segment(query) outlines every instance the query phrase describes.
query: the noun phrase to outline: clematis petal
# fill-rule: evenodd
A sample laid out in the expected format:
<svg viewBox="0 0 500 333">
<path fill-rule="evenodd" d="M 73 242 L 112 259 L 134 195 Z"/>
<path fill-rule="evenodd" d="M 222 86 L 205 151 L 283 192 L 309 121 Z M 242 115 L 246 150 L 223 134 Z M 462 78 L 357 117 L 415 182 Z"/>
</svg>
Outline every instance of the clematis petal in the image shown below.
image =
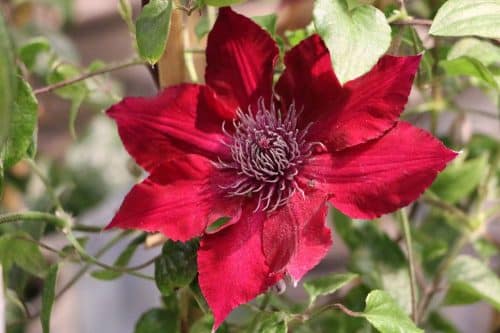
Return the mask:
<svg viewBox="0 0 500 333">
<path fill-rule="evenodd" d="M 130 155 L 134 157 L 137 163 L 150 172 L 162 162 L 181 156 L 187 153 L 197 153 L 213 159 L 225 156 L 228 152 L 226 147 L 220 141 L 225 137 L 221 131 L 223 121 L 232 121 L 235 114 L 222 103 L 209 88 L 199 85 L 186 84 L 168 88 L 154 98 L 126 98 L 108 110 L 107 114 L 116 121 L 121 139 Z"/>
<path fill-rule="evenodd" d="M 310 193 L 306 193 L 304 198 L 299 192 L 295 194 L 288 203 L 276 212 L 268 216 L 264 223 L 262 238 L 263 246 L 263 251 L 267 262 L 272 272 L 282 272 L 302 246 L 301 241 L 301 235 L 304 227 L 306 226 L 317 211 L 322 210 L 325 205 L 327 198 L 324 192 L 318 191 L 311 191 Z"/>
<path fill-rule="evenodd" d="M 303 128 L 320 117 L 324 117 L 337 111 L 336 107 L 342 100 L 342 88 L 333 70 L 329 52 L 321 38 L 316 34 L 303 41 L 286 53 L 284 60 L 286 67 L 275 87 L 275 91 L 283 100 L 285 108 L 294 103 L 299 111 L 301 109 L 301 116 L 299 120 L 299 126 Z"/>
<path fill-rule="evenodd" d="M 370 72 L 341 86 L 338 81 L 333 71 L 329 53 L 325 45 L 316 34 L 302 42 L 286 54 L 285 59 L 286 68 L 276 87 L 276 91 L 284 100 L 287 105 L 294 102 L 299 109 L 303 108 L 300 121 L 302 128 L 312 122 L 310 140 L 323 142 L 332 150 L 340 150 L 363 143 L 381 136 L 393 126 L 397 121 L 406 104 L 420 61 L 421 55 L 403 57 L 383 56 Z"/>
<path fill-rule="evenodd" d="M 206 52 L 207 58 L 207 65 L 205 77 L 207 85 L 214 89 L 218 96 L 222 98 L 235 109 L 239 107 L 243 110 L 257 102 L 260 97 L 264 97 L 267 103 L 272 95 L 272 81 L 274 64 L 279 52 L 275 43 L 268 33 L 248 18 L 234 12 L 230 7 L 220 9 L 218 19 L 209 35 Z"/>
<path fill-rule="evenodd" d="M 241 211 L 239 201 L 229 200 L 218 193 L 211 180 L 220 176 L 209 160 L 198 155 L 186 155 L 176 160 L 172 160 L 154 169 L 150 177 L 132 188 L 125 198 L 119 210 L 107 228 L 117 227 L 125 229 L 135 229 L 152 232 L 160 232 L 172 239 L 176 240 L 185 241 L 203 234 L 207 224 L 221 217 L 231 217 L 236 220 L 240 217 Z"/>
<path fill-rule="evenodd" d="M 333 205 L 344 213 L 354 218 L 374 218 L 407 205 L 416 199 L 432 183 L 436 176 L 457 154 L 446 147 L 429 133 L 404 122 L 398 122 L 396 126 L 379 139 L 343 151 L 323 154 L 314 156 L 304 168 L 301 176 L 314 182 L 316 187 L 331 194 L 330 200 Z"/>
<path fill-rule="evenodd" d="M 295 284 L 310 270 L 320 262 L 327 254 L 332 244 L 332 238 L 331 231 L 326 224 L 326 217 L 328 208 L 324 203 L 314 214 L 313 216 L 302 225 L 299 236 L 299 245 L 295 254 L 291 259 L 286 268 L 287 271 L 293 279 Z"/>
<path fill-rule="evenodd" d="M 202 238 L 200 248 L 198 252 L 198 267 L 200 287 L 214 315 L 214 330 L 219 326 L 231 311 L 239 305 L 248 302 L 277 282 L 283 276 L 279 274 L 271 275 L 262 252 L 262 242 L 261 238 L 263 223 L 265 216 L 264 212 L 252 214 L 250 209 L 248 214 L 244 213 L 244 217 L 237 223 L 215 234 L 207 235 Z"/>
</svg>

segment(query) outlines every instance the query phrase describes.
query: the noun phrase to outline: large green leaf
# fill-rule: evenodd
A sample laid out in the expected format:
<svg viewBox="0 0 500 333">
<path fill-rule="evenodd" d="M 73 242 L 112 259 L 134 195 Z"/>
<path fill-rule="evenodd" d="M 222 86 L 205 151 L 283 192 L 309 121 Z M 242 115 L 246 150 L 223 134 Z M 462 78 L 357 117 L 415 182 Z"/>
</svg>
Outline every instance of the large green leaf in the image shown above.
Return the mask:
<svg viewBox="0 0 500 333">
<path fill-rule="evenodd" d="M 480 61 L 474 58 L 467 56 L 462 56 L 455 59 L 450 60 L 446 60 L 439 62 L 439 64 L 449 76 L 467 76 L 476 78 L 480 80 L 485 84 L 493 88 L 497 88 L 498 86 L 494 76 Z"/>
<path fill-rule="evenodd" d="M 59 266 L 55 263 L 49 270 L 46 278 L 44 282 L 42 293 L 42 308 L 40 316 L 41 321 L 43 330 L 43 333 L 50 333 L 50 319 L 53 305 L 55 297 L 55 290 L 58 270 Z"/>
<path fill-rule="evenodd" d="M 437 36 L 469 36 L 473 35 L 491 38 L 500 38 L 500 30 L 499 26 L 500 18 L 500 0 L 448 0 L 439 10 L 436 15 L 430 29 L 430 34 Z"/>
<path fill-rule="evenodd" d="M 183 287 L 189 284 L 195 278 L 197 271 L 196 258 L 196 254 L 198 247 L 198 241 L 190 241 L 185 243 L 168 240 L 164 245 L 162 249 L 162 256 L 155 261 L 155 279 L 158 289 L 165 295 L 169 294 L 176 288 Z"/>
<path fill-rule="evenodd" d="M 1 151 L 8 131 L 9 117 L 14 101 L 16 93 L 16 85 L 15 81 L 16 69 L 14 63 L 14 57 L 7 28 L 2 13 L 0 13 L 0 153 Z"/>
<path fill-rule="evenodd" d="M 143 9 L 136 22 L 136 33 L 139 55 L 144 59 L 152 64 L 156 63 L 161 57 L 165 50 L 170 28 L 171 15 L 173 6 L 173 0 L 151 0 Z"/>
<path fill-rule="evenodd" d="M 357 274 L 347 273 L 342 274 L 333 274 L 322 276 L 318 278 L 311 279 L 305 282 L 303 286 L 306 291 L 309 295 L 310 299 L 310 304 L 313 304 L 317 297 L 321 295 L 325 295 L 333 293 L 337 290 L 344 286 L 358 276 Z"/>
<path fill-rule="evenodd" d="M 48 39 L 44 37 L 35 37 L 22 45 L 19 49 L 18 52 L 20 58 L 23 62 L 27 68 L 31 70 L 35 66 L 38 55 L 48 51 L 51 49 L 50 43 Z"/>
<path fill-rule="evenodd" d="M 423 333 L 424 331 L 416 327 L 405 312 L 400 308 L 396 302 L 387 292 L 379 290 L 375 290 L 370 292 L 366 299 L 366 307 L 362 315 L 375 327 L 382 333 Z"/>
<path fill-rule="evenodd" d="M 488 162 L 486 154 L 481 156 L 464 162 L 458 160 L 447 167 L 436 179 L 431 188 L 432 191 L 441 198 L 451 203 L 455 203 L 469 196 L 480 183 L 487 171 Z"/>
<path fill-rule="evenodd" d="M 487 41 L 481 40 L 474 38 L 463 38 L 453 45 L 448 54 L 446 59 L 450 60 L 458 58 L 463 56 L 467 56 L 478 60 L 486 66 L 489 66 L 493 64 L 500 64 L 500 47 L 497 46 Z"/>
<path fill-rule="evenodd" d="M 38 103 L 29 84 L 21 78 L 19 76 L 17 83 L 17 94 L 10 118 L 9 132 L 3 154 L 3 158 L 5 167 L 8 168 L 16 163 L 26 155 L 29 147 L 33 143 L 37 120 Z"/>
<path fill-rule="evenodd" d="M 447 276 L 451 286 L 446 297 L 447 303 L 456 304 L 465 304 L 477 301 L 482 299 L 488 302 L 500 311 L 500 280 L 497 275 L 493 272 L 482 262 L 469 256 L 462 255 L 454 260 L 447 272 Z"/>
<path fill-rule="evenodd" d="M 391 29 L 383 13 L 371 5 L 361 5 L 349 10 L 346 0 L 316 0 L 313 15 L 315 27 L 328 46 L 336 74 L 341 84 L 360 76 L 370 70 L 387 50 L 391 41 Z"/>
</svg>

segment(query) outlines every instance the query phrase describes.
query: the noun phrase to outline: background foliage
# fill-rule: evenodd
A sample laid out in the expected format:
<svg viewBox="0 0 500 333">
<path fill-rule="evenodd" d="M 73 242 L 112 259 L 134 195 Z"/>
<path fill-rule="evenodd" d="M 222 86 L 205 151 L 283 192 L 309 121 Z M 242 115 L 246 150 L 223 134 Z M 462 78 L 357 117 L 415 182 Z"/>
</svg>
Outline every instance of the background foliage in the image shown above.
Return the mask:
<svg viewBox="0 0 500 333">
<path fill-rule="evenodd" d="M 499 231 L 493 227 L 500 214 L 499 177 L 500 137 L 471 131 L 471 119 L 493 122 L 500 133 L 499 111 L 500 97 L 500 0 L 431 0 L 417 1 L 315 0 L 310 21 L 307 12 L 301 14 L 310 23 L 297 30 L 283 23 L 283 16 L 299 10 L 301 1 L 282 1 L 279 13 L 253 18 L 279 42 L 281 54 L 311 34 L 318 32 L 328 45 L 339 80 L 345 82 L 368 71 L 383 53 L 402 55 L 422 53 L 423 57 L 412 98 L 403 116 L 406 120 L 425 124 L 449 146 L 462 152 L 460 157 L 441 174 L 430 189 L 416 202 L 406 209 L 374 221 L 351 220 L 337 211 L 330 211 L 331 227 L 349 251 L 345 267 L 327 267 L 328 272 L 306 278 L 303 287 L 308 298 L 270 292 L 238 310 L 217 332 L 383 332 L 459 332 L 458 328 L 442 314 L 446 307 L 485 301 L 497 316 L 500 309 L 500 281 L 498 277 Z M 117 10 L 127 26 L 136 57 L 108 63 L 97 60 L 87 65 L 79 63 L 75 46 L 65 34 L 74 20 L 71 0 L 17 1 L 0 1 L 0 186 L 3 190 L 0 220 L 0 263 L 3 269 L 3 287 L 7 309 L 4 321 L 8 332 L 24 332 L 30 322 L 40 320 L 43 333 L 49 333 L 53 303 L 87 272 L 104 284 L 128 274 L 155 283 L 163 306 L 149 310 L 136 320 L 135 333 L 164 332 L 210 332 L 212 319 L 198 286 L 196 276 L 196 240 L 184 244 L 137 232 L 101 231 L 103 225 L 82 225 L 78 218 L 116 189 L 120 172 L 140 177 L 139 169 L 124 158 L 98 159 L 97 144 L 116 151 L 123 149 L 105 140 L 116 129 L 100 122 L 100 112 L 123 96 L 120 83 L 107 74 L 129 67 L 150 65 L 154 80 L 163 85 L 176 83 L 175 73 L 185 73 L 194 82 L 201 76 L 193 56 L 203 53 L 204 40 L 214 21 L 217 7 L 244 2 L 232 0 L 152 0 L 135 14 L 128 0 L 117 0 Z M 57 160 L 37 152 L 37 122 L 52 110 L 42 102 L 49 93 L 66 102 L 68 127 L 74 141 Z M 492 105 L 496 114 L 460 104 L 459 98 L 470 89 L 480 93 L 478 103 Z M 59 25 L 50 28 L 30 21 L 35 7 L 57 15 Z M 89 135 L 79 136 L 77 118 L 82 108 L 97 120 L 88 127 Z M 109 240 L 97 253 L 89 253 L 86 242 L 101 233 L 110 234 Z M 171 51 L 190 34 L 197 36 L 181 52 L 182 68 L 177 68 Z M 81 268 L 66 285 L 59 285 L 57 277 L 68 264 L 76 264 Z M 128 243 L 112 264 L 101 262 L 101 256 L 120 242 Z M 153 259 L 131 267 L 131 259 L 146 244 Z M 196 25 L 178 26 L 189 15 L 198 17 Z M 55 247 L 46 243 L 55 235 L 64 241 Z M 23 205 L 11 205 L 12 193 L 18 194 Z M 490 331 L 499 329 L 493 318 Z M 331 256 L 337 256 L 335 243 Z M 147 270 L 154 265 L 154 275 Z"/>
</svg>

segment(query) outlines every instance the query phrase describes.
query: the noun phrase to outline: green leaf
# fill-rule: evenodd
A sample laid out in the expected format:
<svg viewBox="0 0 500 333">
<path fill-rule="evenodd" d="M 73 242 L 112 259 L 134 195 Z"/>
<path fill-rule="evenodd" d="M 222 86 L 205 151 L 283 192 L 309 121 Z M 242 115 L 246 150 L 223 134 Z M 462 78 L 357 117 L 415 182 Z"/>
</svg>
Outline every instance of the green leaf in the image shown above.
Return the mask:
<svg viewBox="0 0 500 333">
<path fill-rule="evenodd" d="M 499 27 L 500 17 L 500 0 L 448 0 L 438 11 L 436 15 L 429 31 L 431 35 L 440 36 L 469 36 L 473 35 L 490 38 L 500 38 L 500 31 Z"/>
<path fill-rule="evenodd" d="M 138 247 L 144 242 L 144 236 L 139 236 L 130 243 L 125 249 L 118 257 L 115 261 L 113 266 L 119 267 L 123 267 L 127 266 Z M 105 270 L 98 270 L 91 273 L 92 276 L 97 279 L 110 281 L 119 278 L 124 274 L 121 272 L 116 272 L 118 271 L 103 269 Z"/>
<path fill-rule="evenodd" d="M 207 15 L 205 15 L 201 17 L 196 25 L 194 30 L 197 37 L 200 40 L 206 35 L 209 33 L 210 29 L 210 23 Z"/>
<path fill-rule="evenodd" d="M 15 264 L 26 271 L 36 276 L 43 277 L 46 273 L 48 265 L 38 246 L 28 239 L 32 238 L 28 234 L 21 232 L 12 233 L 6 234 L 0 237 L 0 263 L 7 272 L 13 264 Z"/>
<path fill-rule="evenodd" d="M 20 47 L 18 51 L 19 56 L 22 61 L 29 70 L 33 69 L 36 63 L 37 57 L 42 53 L 50 51 L 51 47 L 50 43 L 48 39 L 44 37 L 36 37 L 31 39 Z"/>
<path fill-rule="evenodd" d="M 313 15 L 315 27 L 325 42 L 330 52 L 336 75 L 340 82 L 344 83 L 362 75 L 370 70 L 387 50 L 391 41 L 391 29 L 383 13 L 371 5 L 360 5 L 349 11 L 346 0 L 316 0 Z"/>
<path fill-rule="evenodd" d="M 163 295 L 169 295 L 174 289 L 186 286 L 195 278 L 197 271 L 196 258 L 196 254 L 198 247 L 198 241 L 196 240 L 190 241 L 185 243 L 168 240 L 163 247 L 161 257 L 155 261 L 155 277 L 156 285 Z"/>
<path fill-rule="evenodd" d="M 202 0 L 203 3 L 207 5 L 219 7 L 222 7 L 227 6 L 245 1 L 246 0 Z"/>
<path fill-rule="evenodd" d="M 0 13 L 0 153 L 2 149 L 7 135 L 10 113 L 13 106 L 15 95 L 16 97 L 16 70 L 11 42 L 2 13 Z"/>
<path fill-rule="evenodd" d="M 481 181 L 486 173 L 488 168 L 488 162 L 486 154 L 481 156 L 464 162 L 458 160 L 447 167 L 437 178 L 431 187 L 432 192 L 439 196 L 442 199 L 450 203 L 456 203 L 470 195 L 474 191 Z"/>
<path fill-rule="evenodd" d="M 133 12 L 130 0 L 119 0 L 118 5 L 118 11 L 121 17 L 127 25 L 128 28 L 131 34 L 135 35 L 135 26 L 133 20 Z"/>
<path fill-rule="evenodd" d="M 500 47 L 497 46 L 487 41 L 480 40 L 475 38 L 464 38 L 455 43 L 448 53 L 447 58 L 448 60 L 452 60 L 463 56 L 467 56 L 479 60 L 483 65 L 488 66 L 495 64 L 500 64 Z"/>
<path fill-rule="evenodd" d="M 58 83 L 62 81 L 69 80 L 77 77 L 81 75 L 81 71 L 77 67 L 73 65 L 64 63 L 60 63 L 55 66 L 49 74 L 47 78 L 47 84 L 54 84 Z M 72 84 L 55 90 L 56 94 L 63 98 L 72 100 L 80 98 L 88 93 L 88 90 L 85 82 L 81 81 Z"/>
<path fill-rule="evenodd" d="M 480 80 L 490 87 L 494 88 L 498 88 L 495 78 L 491 72 L 477 59 L 466 56 L 462 56 L 452 60 L 445 60 L 439 62 L 439 66 L 450 76 L 465 76 L 474 77 Z"/>
<path fill-rule="evenodd" d="M 30 145 L 33 143 L 37 120 L 38 103 L 29 84 L 21 78 L 19 76 L 17 83 L 17 94 L 11 116 L 9 128 L 9 132 L 3 154 L 4 163 L 6 168 L 8 168 L 16 163 L 26 156 Z"/>
<path fill-rule="evenodd" d="M 54 264 L 56 265 L 51 266 L 49 270 L 46 278 L 44 282 L 42 293 L 42 307 L 40 317 L 42 325 L 43 333 L 50 333 L 50 319 L 53 305 L 55 297 L 55 290 L 58 270 L 59 268 L 58 264 Z"/>
<path fill-rule="evenodd" d="M 453 295 L 454 304 L 460 303 L 456 296 L 459 295 L 464 295 L 463 303 L 469 303 L 477 299 L 481 299 L 487 301 L 498 310 L 500 310 L 500 280 L 497 275 L 488 268 L 485 264 L 478 260 L 469 256 L 462 255 L 456 258 L 452 263 L 447 272 L 447 276 L 451 287 L 446 298 L 450 300 Z M 459 289 L 460 293 L 455 292 Z"/>
<path fill-rule="evenodd" d="M 284 318 L 283 314 L 274 312 L 269 314 L 265 313 L 257 314 L 259 315 L 257 326 L 253 332 L 266 333 L 287 333 L 287 324 Z"/>
<path fill-rule="evenodd" d="M 148 311 L 142 315 L 136 324 L 135 328 L 134 333 L 158 333 L 162 332 L 169 333 L 176 333 L 180 332 L 180 322 L 179 320 L 178 311 L 159 308 L 155 308 Z"/>
<path fill-rule="evenodd" d="M 260 16 L 256 16 L 252 17 L 253 22 L 254 21 L 271 35 L 274 36 L 276 31 L 277 15 L 275 14 L 270 14 L 268 15 Z"/>
<path fill-rule="evenodd" d="M 376 328 L 382 333 L 399 333 L 403 332 L 408 333 L 423 333 L 424 331 L 416 327 L 415 325 L 404 311 L 400 308 L 396 302 L 387 292 L 379 290 L 375 290 L 370 292 L 366 299 L 366 307 L 362 315 L 364 317 Z"/>
<path fill-rule="evenodd" d="M 310 304 L 313 304 L 317 297 L 321 295 L 325 295 L 333 293 L 344 286 L 350 282 L 358 276 L 357 274 L 347 273 L 342 274 L 333 274 L 322 276 L 318 278 L 312 279 L 304 283 L 304 288 L 309 295 L 310 299 Z"/>
<path fill-rule="evenodd" d="M 170 28 L 171 15 L 173 6 L 173 0 L 151 0 L 143 9 L 138 18 L 136 24 L 136 32 L 139 55 L 144 59 L 152 64 L 156 63 L 161 57 L 165 50 Z"/>
</svg>

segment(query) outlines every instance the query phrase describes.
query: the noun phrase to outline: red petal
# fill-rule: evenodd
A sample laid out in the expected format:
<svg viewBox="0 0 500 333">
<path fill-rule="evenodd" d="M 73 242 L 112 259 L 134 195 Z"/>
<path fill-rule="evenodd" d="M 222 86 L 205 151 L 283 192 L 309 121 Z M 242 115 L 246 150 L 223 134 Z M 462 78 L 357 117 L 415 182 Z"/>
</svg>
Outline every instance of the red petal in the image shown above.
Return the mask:
<svg viewBox="0 0 500 333">
<path fill-rule="evenodd" d="M 166 89 L 160 94 L 153 98 L 142 98 L 138 97 L 128 98 L 110 108 L 107 114 L 116 121 L 120 136 L 127 150 L 135 159 L 139 165 L 150 171 L 160 164 L 166 161 L 188 153 L 198 153 L 213 159 L 226 154 L 227 148 L 219 142 L 223 137 L 221 129 L 224 120 L 231 121 L 234 117 L 234 111 L 229 111 L 215 96 L 209 88 L 197 85 L 181 85 Z"/>
<path fill-rule="evenodd" d="M 152 232 L 161 232 L 171 239 L 185 241 L 202 234 L 208 223 L 212 222 L 221 217 L 231 217 L 238 220 L 242 211 L 236 201 L 223 198 L 217 191 L 216 187 L 210 180 L 218 176 L 219 171 L 214 168 L 209 160 L 197 155 L 186 155 L 176 160 L 173 160 L 156 168 L 148 179 L 133 187 L 124 200 L 119 210 L 108 227 L 118 227 L 126 229 L 137 229 Z"/>
<path fill-rule="evenodd" d="M 395 127 L 379 139 L 346 150 L 314 156 L 304 168 L 301 176 L 308 180 L 314 180 L 315 186 L 331 194 L 331 201 L 333 205 L 344 213 L 354 218 L 374 218 L 407 205 L 416 199 L 432 183 L 436 176 L 457 154 L 447 148 L 429 133 L 404 122 L 399 122 Z"/>
<path fill-rule="evenodd" d="M 279 53 L 277 46 L 269 34 L 252 21 L 227 7 L 220 9 L 218 18 L 209 36 L 206 52 L 207 56 L 207 65 L 205 78 L 207 84 L 216 91 L 217 95 L 221 97 L 235 109 L 239 107 L 243 110 L 263 96 L 268 102 L 272 92 L 272 82 L 274 63 Z"/>
<path fill-rule="evenodd" d="M 341 88 L 333 71 L 329 53 L 325 45 L 317 35 L 313 35 L 288 52 L 285 58 L 286 69 L 276 87 L 277 93 L 283 97 L 285 104 L 295 103 L 298 108 L 304 108 L 301 121 L 302 126 L 315 122 L 310 130 L 311 140 L 323 142 L 333 150 L 339 150 L 362 143 L 380 137 L 396 123 L 407 101 L 415 74 L 418 68 L 421 56 L 396 57 L 390 56 L 384 56 L 370 72 L 354 80 L 348 82 Z"/>
<path fill-rule="evenodd" d="M 335 112 L 335 106 L 339 104 L 339 101 L 342 95 L 342 88 L 333 71 L 331 60 L 329 52 L 324 43 L 318 35 L 313 35 L 302 42 L 286 53 L 284 61 L 286 68 L 275 87 L 277 93 L 283 100 L 286 107 L 294 102 L 299 111 L 303 108 L 299 126 L 303 127 L 316 120 L 321 116 Z"/>
<path fill-rule="evenodd" d="M 303 224 L 300 232 L 298 249 L 287 266 L 287 271 L 292 277 L 296 284 L 304 275 L 321 261 L 326 255 L 332 244 L 332 238 L 330 229 L 325 225 L 328 208 L 324 203 L 310 219 Z"/>
<path fill-rule="evenodd" d="M 265 217 L 264 213 L 252 214 L 250 210 L 239 222 L 215 234 L 203 237 L 198 254 L 198 267 L 200 287 L 214 315 L 214 329 L 218 327 L 230 312 L 239 305 L 248 302 L 277 282 L 283 276 L 279 275 L 271 276 L 262 251 L 262 242 L 261 238 L 263 223 Z"/>
<path fill-rule="evenodd" d="M 272 272 L 280 272 L 287 266 L 291 259 L 301 247 L 300 239 L 302 230 L 315 214 L 318 210 L 322 210 L 327 198 L 323 192 L 317 191 L 306 194 L 305 198 L 299 193 L 293 196 L 288 204 L 268 217 L 264 223 L 263 236 L 263 251 L 267 262 Z"/>
</svg>

